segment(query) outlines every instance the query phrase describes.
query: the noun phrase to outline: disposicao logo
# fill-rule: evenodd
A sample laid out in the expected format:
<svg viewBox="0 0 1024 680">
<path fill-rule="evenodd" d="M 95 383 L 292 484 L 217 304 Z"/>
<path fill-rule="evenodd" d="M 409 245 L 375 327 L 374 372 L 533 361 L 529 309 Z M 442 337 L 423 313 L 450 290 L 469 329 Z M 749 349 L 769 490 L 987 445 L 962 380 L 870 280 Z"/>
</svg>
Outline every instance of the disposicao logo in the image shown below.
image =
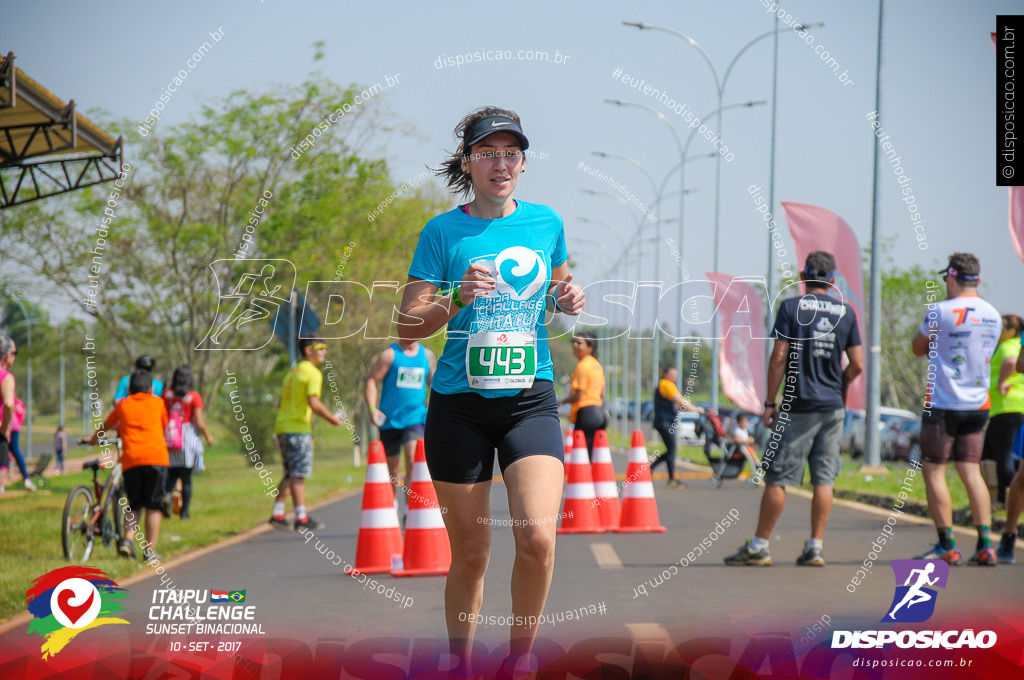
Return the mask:
<svg viewBox="0 0 1024 680">
<path fill-rule="evenodd" d="M 935 588 L 946 588 L 949 572 L 949 564 L 942 560 L 893 560 L 890 565 L 893 570 L 896 584 L 894 596 L 881 623 L 917 623 L 925 621 L 933 615 L 937 599 L 938 592 Z M 995 632 L 988 630 L 977 633 L 970 629 L 941 631 L 933 630 L 894 630 L 834 631 L 831 648 L 881 648 L 894 642 L 898 648 L 989 648 L 995 645 L 997 637 Z"/>
<path fill-rule="evenodd" d="M 127 620 L 109 616 L 123 609 L 122 601 L 129 593 L 100 570 L 88 567 L 68 566 L 51 571 L 37 578 L 26 594 L 27 609 L 35 617 L 26 631 L 45 637 L 41 649 L 43 659 L 57 655 L 78 633 L 107 624 L 129 624 Z"/>
<path fill-rule="evenodd" d="M 897 584 L 894 596 L 888 612 L 881 622 L 923 622 L 932 616 L 936 604 L 937 592 L 932 586 L 944 589 L 948 580 L 949 564 L 943 560 L 893 560 L 891 564 Z"/>
</svg>

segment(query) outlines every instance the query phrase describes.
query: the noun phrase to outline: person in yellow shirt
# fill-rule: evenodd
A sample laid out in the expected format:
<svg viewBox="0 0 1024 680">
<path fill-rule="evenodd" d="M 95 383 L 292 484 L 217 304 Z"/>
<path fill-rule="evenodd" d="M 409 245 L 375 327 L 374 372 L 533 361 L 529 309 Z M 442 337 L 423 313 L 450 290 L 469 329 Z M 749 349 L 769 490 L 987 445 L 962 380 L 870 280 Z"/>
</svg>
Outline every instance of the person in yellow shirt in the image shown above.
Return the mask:
<svg viewBox="0 0 1024 680">
<path fill-rule="evenodd" d="M 657 458 L 650 466 L 652 471 L 660 462 L 665 462 L 669 477 L 668 488 L 678 488 L 683 485 L 674 478 L 674 469 L 676 445 L 676 420 L 678 411 L 687 410 L 703 413 L 704 409 L 692 404 L 680 393 L 675 384 L 678 374 L 676 367 L 670 365 L 663 370 L 662 375 L 654 394 L 654 427 L 661 437 L 666 447 L 666 451 Z"/>
<path fill-rule="evenodd" d="M 606 419 L 603 404 L 605 381 L 603 368 L 597 359 L 598 352 L 596 335 L 589 331 L 583 331 L 574 336 L 572 344 L 573 352 L 579 362 L 572 375 L 569 395 L 561 400 L 560 404 L 571 404 L 569 419 L 576 429 L 584 433 L 589 457 L 593 462 L 593 444 L 596 431 L 606 427 Z"/>
<path fill-rule="evenodd" d="M 320 400 L 323 377 L 317 366 L 325 360 L 327 347 L 324 341 L 318 338 L 300 338 L 298 342 L 299 350 L 304 358 L 291 369 L 284 380 L 275 427 L 275 437 L 281 451 L 284 468 L 284 478 L 279 486 L 279 494 L 275 499 L 270 524 L 278 529 L 286 530 L 291 528 L 285 518 L 285 506 L 287 495 L 290 489 L 295 511 L 294 529 L 321 529 L 324 525 L 308 515 L 305 506 L 304 479 L 311 475 L 313 454 L 312 419 L 313 412 L 337 427 L 343 422 L 328 410 Z"/>
<path fill-rule="evenodd" d="M 1024 500 L 1024 478 L 1018 473 L 1014 479 L 1013 443 L 1016 434 L 1024 424 L 1024 374 L 1019 373 L 1022 344 L 1021 336 L 1024 329 L 1024 319 L 1017 315 L 1007 314 L 1002 317 L 1003 327 L 999 343 L 991 360 L 990 419 L 986 433 L 982 457 L 996 461 L 998 484 L 997 502 L 1006 503 L 1007 511 L 1007 523 L 997 551 L 997 562 L 1015 564 L 1014 552 L 1017 520 Z M 1005 490 L 1012 479 L 1012 487 L 1008 496 Z"/>
</svg>

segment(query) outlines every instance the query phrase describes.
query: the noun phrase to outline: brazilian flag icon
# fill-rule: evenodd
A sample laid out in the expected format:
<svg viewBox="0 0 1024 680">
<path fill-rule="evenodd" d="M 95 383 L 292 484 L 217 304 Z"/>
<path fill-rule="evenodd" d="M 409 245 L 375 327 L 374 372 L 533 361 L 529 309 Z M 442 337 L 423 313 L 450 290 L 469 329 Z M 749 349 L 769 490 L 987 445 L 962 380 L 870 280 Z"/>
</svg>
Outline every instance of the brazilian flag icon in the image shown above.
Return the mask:
<svg viewBox="0 0 1024 680">
<path fill-rule="evenodd" d="M 236 603 L 241 603 L 245 601 L 246 593 L 246 589 L 241 591 L 230 591 L 228 597 L 229 600 Z"/>
</svg>

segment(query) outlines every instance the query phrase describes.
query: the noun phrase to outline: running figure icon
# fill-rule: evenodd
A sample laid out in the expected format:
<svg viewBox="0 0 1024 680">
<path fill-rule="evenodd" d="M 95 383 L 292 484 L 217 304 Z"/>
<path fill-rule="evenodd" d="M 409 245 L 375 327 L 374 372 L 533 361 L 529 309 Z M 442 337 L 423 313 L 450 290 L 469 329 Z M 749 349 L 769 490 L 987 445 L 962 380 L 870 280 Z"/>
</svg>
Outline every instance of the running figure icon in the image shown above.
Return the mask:
<svg viewBox="0 0 1024 680">
<path fill-rule="evenodd" d="M 263 266 L 259 274 L 248 272 L 241 276 L 239 282 L 227 297 L 233 297 L 239 300 L 227 319 L 210 338 L 211 343 L 220 344 L 220 335 L 233 325 L 236 330 L 248 323 L 269 318 L 281 304 L 286 303 L 286 299 L 274 295 L 281 289 L 281 285 L 270 287 L 276 268 L 268 264 Z M 258 280 L 262 281 L 263 288 L 257 296 L 253 290 Z"/>
<path fill-rule="evenodd" d="M 940 579 L 939 575 L 929 580 L 929 575 L 935 571 L 935 562 L 929 562 L 924 568 L 911 570 L 904 584 L 910 587 L 901 601 L 888 614 L 889 618 L 896 620 L 894 613 L 906 604 L 907 610 L 914 605 L 932 600 L 934 596 L 922 588 L 926 585 L 935 585 Z M 911 580 L 915 579 L 915 574 L 919 575 L 915 583 L 911 586 Z"/>
</svg>

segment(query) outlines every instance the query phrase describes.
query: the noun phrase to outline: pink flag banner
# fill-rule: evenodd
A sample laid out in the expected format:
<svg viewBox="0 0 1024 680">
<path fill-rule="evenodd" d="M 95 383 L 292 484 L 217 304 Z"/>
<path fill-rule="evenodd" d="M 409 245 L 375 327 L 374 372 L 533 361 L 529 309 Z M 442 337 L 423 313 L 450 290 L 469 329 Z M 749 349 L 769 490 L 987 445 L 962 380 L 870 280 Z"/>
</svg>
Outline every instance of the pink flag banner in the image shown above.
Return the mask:
<svg viewBox="0 0 1024 680">
<path fill-rule="evenodd" d="M 743 410 L 757 414 L 762 412 L 765 399 L 766 385 L 764 358 L 764 340 L 763 305 L 757 289 L 745 280 L 726 274 L 706 273 L 713 287 L 716 312 L 721 328 L 729 329 L 727 336 L 721 342 L 719 351 L 720 367 L 720 378 L 723 392 Z"/>
<path fill-rule="evenodd" d="M 783 206 L 801 268 L 808 254 L 813 251 L 825 251 L 834 255 L 837 265 L 835 288 L 830 291 L 830 296 L 840 299 L 855 311 L 862 343 L 868 346 L 869 339 L 865 332 L 864 291 L 860 258 L 860 246 L 855 234 L 843 219 L 831 211 L 814 205 L 782 201 Z M 851 409 L 866 409 L 866 370 L 849 387 L 846 406 Z M 870 352 L 864 349 L 865 360 L 870 362 Z"/>
<path fill-rule="evenodd" d="M 1009 190 L 1009 228 L 1011 241 L 1019 257 L 1024 261 L 1024 187 L 1012 186 Z"/>
</svg>

